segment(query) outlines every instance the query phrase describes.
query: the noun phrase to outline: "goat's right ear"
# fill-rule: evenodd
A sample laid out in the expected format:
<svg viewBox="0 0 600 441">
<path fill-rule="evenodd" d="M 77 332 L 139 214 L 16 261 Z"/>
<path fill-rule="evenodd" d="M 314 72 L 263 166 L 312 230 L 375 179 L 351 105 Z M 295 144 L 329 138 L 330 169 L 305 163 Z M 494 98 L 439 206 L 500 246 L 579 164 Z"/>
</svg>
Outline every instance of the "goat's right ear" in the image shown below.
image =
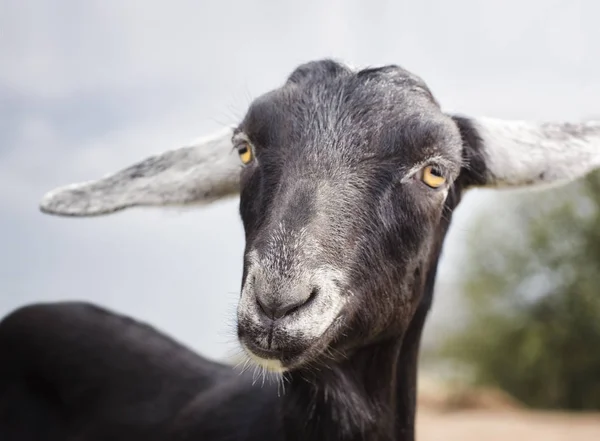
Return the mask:
<svg viewBox="0 0 600 441">
<path fill-rule="evenodd" d="M 463 141 L 463 151 L 464 165 L 461 177 L 464 187 L 484 186 L 491 187 L 518 187 L 560 185 L 575 180 L 600 167 L 600 121 L 577 123 L 544 123 L 458 116 L 452 116 L 459 128 Z"/>
<path fill-rule="evenodd" d="M 74 184 L 56 189 L 45 195 L 40 204 L 41 212 L 61 216 L 90 216 L 105 215 L 136 206 L 164 206 L 173 205 L 204 204 L 238 194 L 239 190 L 240 160 L 232 145 L 232 129 L 228 128 L 207 138 L 200 139 L 190 145 L 147 158 L 120 171 L 97 180 Z"/>
</svg>

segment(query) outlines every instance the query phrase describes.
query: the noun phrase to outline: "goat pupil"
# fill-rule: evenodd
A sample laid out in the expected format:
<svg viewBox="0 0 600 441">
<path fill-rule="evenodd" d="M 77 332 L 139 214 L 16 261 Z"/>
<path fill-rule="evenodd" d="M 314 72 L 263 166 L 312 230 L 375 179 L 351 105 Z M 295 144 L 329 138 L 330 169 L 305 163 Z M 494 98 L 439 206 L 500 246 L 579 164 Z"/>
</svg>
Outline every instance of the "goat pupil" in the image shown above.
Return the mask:
<svg viewBox="0 0 600 441">
<path fill-rule="evenodd" d="M 442 177 L 442 174 L 440 170 L 434 167 L 431 167 L 430 172 L 433 176 L 440 177 Z"/>
</svg>

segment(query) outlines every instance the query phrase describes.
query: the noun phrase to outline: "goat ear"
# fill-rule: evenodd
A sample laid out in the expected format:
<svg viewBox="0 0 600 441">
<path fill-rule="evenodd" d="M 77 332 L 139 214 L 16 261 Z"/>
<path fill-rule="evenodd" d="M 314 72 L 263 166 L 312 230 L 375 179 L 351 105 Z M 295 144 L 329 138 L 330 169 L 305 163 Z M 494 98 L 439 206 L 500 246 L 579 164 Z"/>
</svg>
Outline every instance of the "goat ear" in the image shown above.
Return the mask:
<svg viewBox="0 0 600 441">
<path fill-rule="evenodd" d="M 463 137 L 465 166 L 462 175 L 465 186 L 520 187 L 528 186 L 559 185 L 575 180 L 600 167 L 600 121 L 577 123 L 540 123 L 520 121 L 510 121 L 488 118 L 472 118 L 460 116 L 453 116 Z"/>
<path fill-rule="evenodd" d="M 229 128 L 206 138 L 200 139 L 190 145 L 147 158 L 120 171 L 97 180 L 74 184 L 56 189 L 45 195 L 40 204 L 41 212 L 62 216 L 88 216 L 105 215 L 136 206 L 159 206 L 197 204 L 209 203 L 239 193 L 239 184 L 240 162 L 237 154 L 233 151 L 231 139 L 233 131 Z"/>
</svg>

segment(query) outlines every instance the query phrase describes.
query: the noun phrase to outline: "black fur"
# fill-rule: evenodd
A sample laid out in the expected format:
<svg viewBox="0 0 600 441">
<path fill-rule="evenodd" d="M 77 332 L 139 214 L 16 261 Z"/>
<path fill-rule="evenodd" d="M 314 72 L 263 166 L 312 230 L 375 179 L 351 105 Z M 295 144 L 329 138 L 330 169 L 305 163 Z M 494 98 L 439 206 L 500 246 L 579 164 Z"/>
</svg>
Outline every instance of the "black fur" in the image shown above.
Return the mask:
<svg viewBox="0 0 600 441">
<path fill-rule="evenodd" d="M 460 131 L 464 146 L 463 153 L 463 170 L 461 174 L 461 185 L 465 188 L 476 186 L 483 186 L 489 183 L 490 179 L 486 165 L 485 151 L 483 143 L 475 127 L 470 119 L 462 116 L 456 115 L 452 116 Z"/>
<path fill-rule="evenodd" d="M 285 394 L 279 398 L 276 386 L 252 387 L 249 376 L 235 374 L 229 367 L 207 361 L 146 326 L 95 307 L 78 304 L 37 305 L 17 311 L 0 323 L 0 437 L 1 441 L 53 440 L 158 440 L 414 440 L 417 362 L 420 338 L 431 302 L 437 265 L 450 220 L 464 188 L 481 182 L 486 170 L 480 142 L 473 126 L 465 118 L 445 116 L 423 81 L 396 65 L 354 73 L 329 59 L 300 66 L 282 87 L 254 101 L 236 133 L 250 140 L 256 158 L 242 172 L 240 211 L 246 234 L 246 250 L 238 324 L 239 339 L 255 354 L 280 360 L 284 368 Z M 430 188 L 409 171 L 430 164 L 446 177 L 448 185 L 440 190 Z M 343 306 L 326 331 L 316 336 L 309 331 L 317 326 L 338 298 L 344 298 Z M 269 311 L 299 298 L 307 300 L 276 319 Z M 315 279 L 310 277 L 325 268 L 336 276 Z"/>
</svg>

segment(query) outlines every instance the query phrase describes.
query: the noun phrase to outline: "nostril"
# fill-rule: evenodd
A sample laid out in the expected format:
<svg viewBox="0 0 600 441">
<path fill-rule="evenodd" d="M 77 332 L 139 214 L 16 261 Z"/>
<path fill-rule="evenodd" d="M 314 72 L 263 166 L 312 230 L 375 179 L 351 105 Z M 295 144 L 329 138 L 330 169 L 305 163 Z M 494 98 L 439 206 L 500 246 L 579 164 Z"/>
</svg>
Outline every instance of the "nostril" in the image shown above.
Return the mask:
<svg viewBox="0 0 600 441">
<path fill-rule="evenodd" d="M 320 291 L 319 287 L 314 286 L 309 296 L 305 302 L 304 305 L 307 305 L 313 301 L 318 295 Z"/>
<path fill-rule="evenodd" d="M 299 300 L 295 302 L 290 304 L 286 307 L 280 308 L 281 310 L 277 312 L 276 320 L 277 319 L 290 315 L 302 308 L 303 308 L 310 304 L 317 296 L 319 292 L 319 287 L 313 287 L 308 297 Z"/>
<path fill-rule="evenodd" d="M 275 319 L 279 319 L 285 316 L 293 314 L 295 312 L 305 305 L 305 303 L 298 303 L 300 304 L 295 304 L 288 309 L 284 308 L 279 309 L 281 310 L 276 311 Z"/>
<path fill-rule="evenodd" d="M 313 302 L 319 293 L 319 287 L 313 287 L 308 296 L 294 297 L 289 298 L 282 301 L 278 299 L 271 304 L 271 302 L 266 301 L 259 296 L 256 297 L 256 301 L 259 308 L 266 316 L 273 320 L 277 320 L 290 315 Z"/>
<path fill-rule="evenodd" d="M 257 304 L 260 310 L 267 316 L 271 318 L 273 318 L 273 311 L 261 300 L 260 296 L 257 296 L 256 299 Z"/>
</svg>

